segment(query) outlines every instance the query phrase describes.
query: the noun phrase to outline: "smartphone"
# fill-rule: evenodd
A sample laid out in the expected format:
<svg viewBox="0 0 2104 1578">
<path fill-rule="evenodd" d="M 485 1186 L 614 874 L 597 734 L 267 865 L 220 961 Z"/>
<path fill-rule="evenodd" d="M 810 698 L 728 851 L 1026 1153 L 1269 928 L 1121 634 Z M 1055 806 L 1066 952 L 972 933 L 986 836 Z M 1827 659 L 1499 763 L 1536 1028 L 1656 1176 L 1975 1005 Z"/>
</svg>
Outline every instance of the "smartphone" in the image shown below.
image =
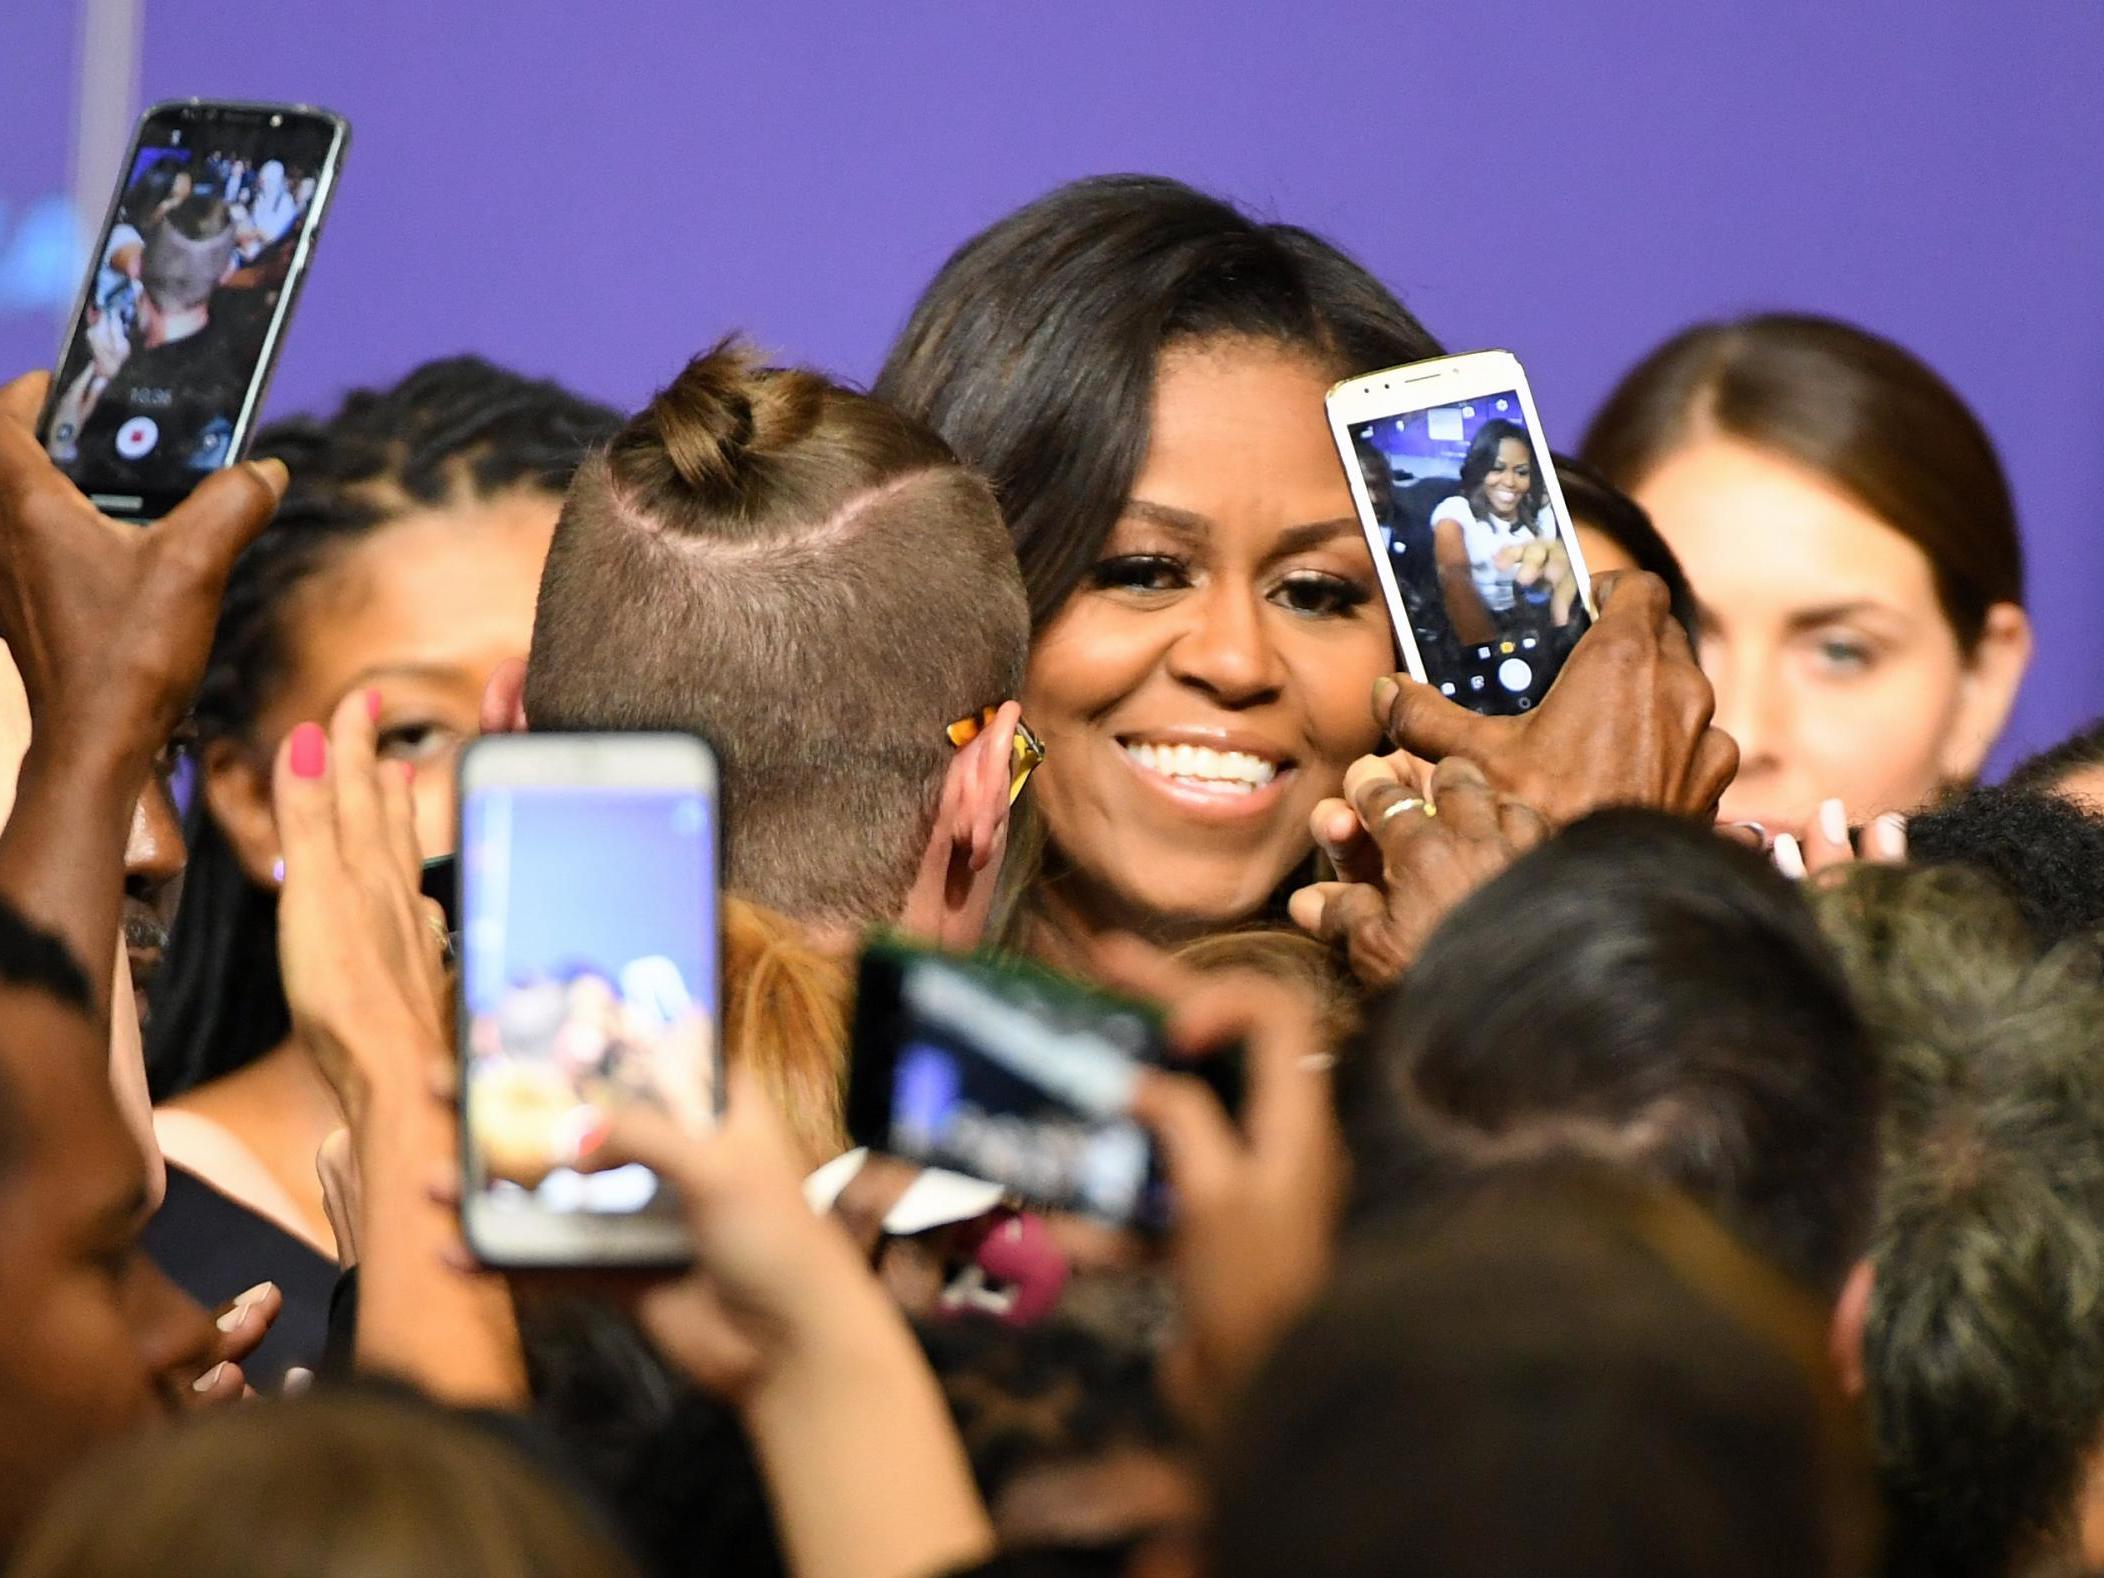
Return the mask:
<svg viewBox="0 0 2104 1578">
<path fill-rule="evenodd" d="M 688 1237 L 670 1189 L 640 1165 L 582 1171 L 569 1165 L 599 1115 L 631 1103 L 649 1103 L 690 1126 L 711 1126 L 720 1110 L 720 820 L 717 763 L 701 740 L 681 734 L 514 734 L 483 737 L 465 748 L 460 763 L 458 1022 L 465 1238 L 483 1262 L 501 1267 L 674 1266 L 689 1258 Z"/>
<path fill-rule="evenodd" d="M 855 1143 L 1004 1186 L 1031 1204 L 1154 1232 L 1166 1226 L 1172 1206 L 1150 1136 L 1128 1113 L 1139 1072 L 1171 1063 L 1158 1011 L 1030 966 L 940 953 L 886 940 L 866 948 L 860 963 L 851 1041 L 848 1126 Z M 1205 1078 L 1232 1112 L 1240 1107 L 1240 1057 L 1232 1050 L 1176 1068 Z"/>
<path fill-rule="evenodd" d="M 48 454 L 101 510 L 117 517 L 146 523 L 168 513 L 208 474 L 243 457 L 345 155 L 350 129 L 341 115 L 309 106 L 189 100 L 156 105 L 142 116 L 89 264 L 38 432 Z"/>
<path fill-rule="evenodd" d="M 1327 415 L 1382 586 L 1405 667 L 1412 676 L 1478 713 L 1511 715 L 1537 707 L 1595 612 L 1589 579 L 1524 371 L 1511 353 L 1493 350 L 1408 364 L 1340 382 L 1326 396 Z"/>
</svg>

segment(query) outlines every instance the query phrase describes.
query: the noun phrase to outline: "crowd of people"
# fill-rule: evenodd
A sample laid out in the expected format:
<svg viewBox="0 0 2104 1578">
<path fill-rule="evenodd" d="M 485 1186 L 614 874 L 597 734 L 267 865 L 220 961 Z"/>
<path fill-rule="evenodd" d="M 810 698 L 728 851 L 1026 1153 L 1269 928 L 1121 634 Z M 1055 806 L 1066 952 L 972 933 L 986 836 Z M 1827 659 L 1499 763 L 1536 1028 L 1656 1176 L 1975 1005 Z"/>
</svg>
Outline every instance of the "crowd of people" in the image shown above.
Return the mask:
<svg viewBox="0 0 2104 1578">
<path fill-rule="evenodd" d="M 2015 512 L 1991 442 L 1957 393 L 1911 353 L 1848 323 L 1779 314 L 1691 328 L 1637 363 L 1559 469 L 1599 608 L 1538 708 L 1481 716 L 1407 676 L 1322 406 L 1332 383 L 1443 350 L 1389 289 L 1323 238 L 1158 177 L 1067 184 L 965 241 L 925 289 L 869 393 L 720 342 L 632 415 L 468 356 L 261 432 L 253 452 L 145 530 L 101 517 L 38 444 L 41 374 L 0 393 L 0 1399 L 0 1556 L 23 1578 L 279 1574 L 1322 1575 L 2042 1578 L 2104 1569 L 2103 731 L 2091 729 L 1987 788 L 1978 782 L 2031 655 Z M 710 741 L 724 776 L 723 1120 L 610 1099 L 565 1160 L 587 1174 L 643 1163 L 672 1187 L 693 1263 L 655 1275 L 500 1274 L 463 1250 L 452 968 L 420 867 L 455 848 L 454 762 L 467 739 L 510 730 L 683 730 Z M 844 1113 L 855 958 L 874 933 L 1031 962 L 1160 1005 L 1176 1062 L 1242 1058 L 1240 1111 L 1175 1065 L 1140 1075 L 1130 1102 L 1167 1179 L 1167 1225 L 1136 1235 L 850 1150 Z M 1432 528 L 1484 609 L 1525 591 L 1494 543 L 1540 507 L 1531 437 L 1489 423 Z M 288 189 L 268 168 L 240 174 L 251 229 Z"/>
</svg>

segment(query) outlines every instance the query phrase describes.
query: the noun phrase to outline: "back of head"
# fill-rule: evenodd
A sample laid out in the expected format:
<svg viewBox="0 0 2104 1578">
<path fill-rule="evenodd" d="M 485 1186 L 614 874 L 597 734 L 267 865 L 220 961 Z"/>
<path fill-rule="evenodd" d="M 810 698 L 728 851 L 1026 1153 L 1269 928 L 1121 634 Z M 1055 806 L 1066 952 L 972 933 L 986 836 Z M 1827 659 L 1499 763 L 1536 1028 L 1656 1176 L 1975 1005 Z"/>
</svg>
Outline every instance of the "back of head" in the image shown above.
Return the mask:
<svg viewBox="0 0 2104 1578">
<path fill-rule="evenodd" d="M 719 753 L 729 802 L 726 887 L 802 921 L 862 924 L 895 916 L 917 868 L 952 751 L 946 726 L 1016 693 L 1027 654 L 1028 622 L 1015 560 L 991 492 L 931 432 L 885 406 L 809 372 L 765 368 L 728 342 L 695 360 L 581 470 L 563 507 L 541 587 L 524 702 L 534 729 L 678 729 L 700 733 Z"/>
<path fill-rule="evenodd" d="M 1681 1187 L 1778 1264 L 1832 1297 L 1866 1244 L 1874 1154 L 1875 1070 L 1860 1020 L 1799 893 L 1756 855 L 1692 824 L 1652 812 L 1618 809 L 1588 817 L 1522 858 L 1454 910 L 1399 987 L 1373 1011 L 1354 1077 L 1372 1085 L 1354 1100 L 1362 1191 L 1374 1208 L 1406 1195 L 1424 1180 L 1519 1155 L 1574 1152 L 1622 1161 Z"/>
<path fill-rule="evenodd" d="M 2094 1044 L 2104 1005 L 2094 946 L 2082 941 L 2042 948 L 2015 902 L 1982 873 L 1949 865 L 1941 868 L 1858 867 L 1816 899 L 1877 1039 L 1884 1074 L 1883 1155 L 1864 1366 L 1875 1444 L 1892 1514 L 1893 1570 L 1933 1578 L 2002 1578 L 2066 1556 L 2075 1546 L 2087 1463 L 2104 1438 L 2104 1067 Z"/>
<path fill-rule="evenodd" d="M 2004 787 L 2053 793 L 2082 801 L 2091 809 L 2104 810 L 2104 718 L 2094 720 L 2062 741 L 2019 762 L 2004 779 Z"/>
<path fill-rule="evenodd" d="M 2023 601 L 2023 563 L 2011 495 L 1999 458 L 1984 428 L 1952 387 L 1916 356 L 1891 341 L 1839 320 L 1800 314 L 1767 314 L 1732 322 L 1695 325 L 1668 341 L 1625 376 L 1594 417 L 1581 454 L 1617 487 L 1634 492 L 1660 463 L 1688 442 L 1713 433 L 1774 454 L 1809 470 L 1918 546 L 1929 561 L 1942 607 L 1964 651 L 1974 649 L 1992 604 Z"/>
<path fill-rule="evenodd" d="M 220 198 L 195 193 L 172 208 L 146 239 L 141 264 L 141 281 L 152 300 L 165 311 L 193 309 L 209 301 L 235 250 L 236 233 L 230 209 Z"/>
<path fill-rule="evenodd" d="M 1907 829 L 1909 859 L 1920 865 L 1958 864 L 1988 873 L 2014 898 L 2042 946 L 2070 937 L 2093 935 L 2104 929 L 2104 815 L 2087 803 L 2039 788 L 2004 785 L 1964 790 L 1909 818 Z"/>
<path fill-rule="evenodd" d="M 1609 1169 L 1563 1166 L 1494 1169 L 1344 1249 L 1338 1280 L 1272 1359 L 1238 1410 L 1214 1489 L 1213 1578 L 1309 1571 L 1329 1578 L 1557 1574 L 1561 1578 L 1807 1578 L 1867 1574 L 1875 1541 L 1874 1502 L 1865 1465 L 1823 1364 L 1823 1317 L 1812 1301 L 1680 1197 Z"/>
<path fill-rule="evenodd" d="M 1034 619 L 1042 624 L 1080 581 L 1127 502 L 1148 444 L 1156 366 L 1165 347 L 1240 337 L 1301 350 L 1335 379 L 1441 353 L 1437 342 L 1371 274 L 1330 243 L 1299 227 L 1258 220 L 1226 202 L 1168 178 L 1118 175 L 1072 181 L 994 223 L 955 252 L 922 295 L 874 386 L 874 393 L 928 424 L 993 484 L 1012 529 Z"/>
<path fill-rule="evenodd" d="M 150 1578 L 176 1570 L 225 1578 L 274 1578 L 294 1572 L 314 1578 L 360 1578 L 379 1573 L 414 1573 L 429 1578 L 626 1578 L 634 1570 L 580 1502 L 491 1430 L 405 1396 L 328 1392 L 196 1416 L 174 1431 L 141 1437 L 88 1466 L 62 1490 L 17 1553 L 11 1572 L 42 1578 Z"/>
</svg>

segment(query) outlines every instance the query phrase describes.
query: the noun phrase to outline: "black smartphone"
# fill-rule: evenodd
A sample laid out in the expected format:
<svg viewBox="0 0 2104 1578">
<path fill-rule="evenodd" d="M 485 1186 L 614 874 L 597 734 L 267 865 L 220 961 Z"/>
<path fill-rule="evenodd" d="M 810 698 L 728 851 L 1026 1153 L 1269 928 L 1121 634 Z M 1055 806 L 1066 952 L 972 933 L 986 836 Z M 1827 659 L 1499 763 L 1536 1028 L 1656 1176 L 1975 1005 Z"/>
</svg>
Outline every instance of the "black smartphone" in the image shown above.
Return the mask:
<svg viewBox="0 0 2104 1578">
<path fill-rule="evenodd" d="M 142 116 L 87 270 L 38 433 L 48 453 L 101 510 L 143 523 L 164 516 L 210 473 L 240 460 L 250 437 L 347 148 L 350 127 L 340 115 L 310 106 L 188 100 L 157 105 Z"/>
<path fill-rule="evenodd" d="M 1032 1204 L 1152 1232 L 1166 1226 L 1172 1206 L 1154 1145 L 1128 1111 L 1132 1090 L 1142 1068 L 1171 1066 L 1206 1079 L 1231 1112 L 1240 1109 L 1241 1059 L 1232 1049 L 1196 1062 L 1172 1062 L 1157 1009 L 1101 992 L 1036 967 L 934 952 L 891 940 L 867 947 L 861 959 L 852 1033 L 847 1125 L 856 1143 L 1002 1185 Z"/>
<path fill-rule="evenodd" d="M 484 735 L 460 757 L 459 993 L 464 1234 L 486 1263 L 517 1268 L 677 1265 L 692 1253 L 686 1227 L 670 1189 L 644 1167 L 578 1168 L 580 1143 L 602 1116 L 634 1102 L 655 1106 L 690 1128 L 710 1127 L 720 1109 L 720 821 L 715 758 L 703 742 L 685 734 L 528 734 Z"/>
</svg>

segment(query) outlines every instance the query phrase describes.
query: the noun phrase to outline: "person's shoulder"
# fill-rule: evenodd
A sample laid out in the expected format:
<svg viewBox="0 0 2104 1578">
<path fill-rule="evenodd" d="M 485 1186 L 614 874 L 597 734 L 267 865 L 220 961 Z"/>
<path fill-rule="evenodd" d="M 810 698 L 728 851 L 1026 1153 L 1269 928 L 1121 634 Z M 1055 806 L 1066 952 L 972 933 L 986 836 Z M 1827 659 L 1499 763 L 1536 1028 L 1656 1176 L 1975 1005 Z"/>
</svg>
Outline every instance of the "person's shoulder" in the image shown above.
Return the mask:
<svg viewBox="0 0 2104 1578">
<path fill-rule="evenodd" d="M 1446 497 L 1435 507 L 1430 518 L 1435 524 L 1445 519 L 1464 526 L 1474 524 L 1476 518 L 1474 511 L 1465 496 L 1457 492 Z"/>
</svg>

